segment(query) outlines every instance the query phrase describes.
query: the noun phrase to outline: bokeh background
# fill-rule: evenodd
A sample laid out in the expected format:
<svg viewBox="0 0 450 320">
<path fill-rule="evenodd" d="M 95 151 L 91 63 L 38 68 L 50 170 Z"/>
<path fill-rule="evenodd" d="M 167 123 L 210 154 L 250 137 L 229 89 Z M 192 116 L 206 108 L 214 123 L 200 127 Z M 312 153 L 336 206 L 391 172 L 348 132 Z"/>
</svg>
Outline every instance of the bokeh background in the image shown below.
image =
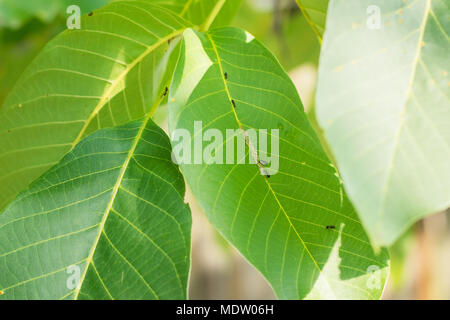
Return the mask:
<svg viewBox="0 0 450 320">
<path fill-rule="evenodd" d="M 247 30 L 271 50 L 294 81 L 312 124 L 321 137 L 321 132 L 316 123 L 314 115 L 314 98 L 320 49 L 320 43 L 293 0 L 243 0 L 242 5 L 232 24 Z M 391 258 L 391 272 L 383 299 L 450 299 L 450 209 L 425 219 L 412 227 L 390 248 Z M 83 13 L 87 13 L 109 2 L 109 0 L 0 0 L 0 109 L 6 96 L 24 69 L 50 39 L 65 29 L 67 16 L 66 9 L 71 3 L 79 5 Z M 212 227 L 188 190 L 186 197 L 190 203 L 193 215 L 192 266 L 190 281 L 190 299 L 271 299 L 275 297 L 270 287 L 260 274 L 231 246 Z M 164 126 L 164 115 L 162 111 L 160 121 Z"/>
</svg>

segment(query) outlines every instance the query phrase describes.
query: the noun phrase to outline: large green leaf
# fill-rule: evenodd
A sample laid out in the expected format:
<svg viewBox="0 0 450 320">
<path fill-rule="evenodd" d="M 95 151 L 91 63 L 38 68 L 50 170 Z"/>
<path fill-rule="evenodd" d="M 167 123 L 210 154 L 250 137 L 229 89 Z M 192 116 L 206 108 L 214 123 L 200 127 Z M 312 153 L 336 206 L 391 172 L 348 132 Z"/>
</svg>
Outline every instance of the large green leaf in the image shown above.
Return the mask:
<svg viewBox="0 0 450 320">
<path fill-rule="evenodd" d="M 42 21 L 48 23 L 56 17 L 61 16 L 65 17 L 67 14 L 66 9 L 71 5 L 75 5 L 79 6 L 82 13 L 86 13 L 104 5 L 111 0 L 35 0 L 31 1 L 27 0 L 0 0 L 0 28 L 8 27 L 9 28 L 16 29 L 21 27 L 32 18 L 37 18 Z"/>
<path fill-rule="evenodd" d="M 32 181 L 56 163 L 84 137 L 97 129 L 122 124 L 142 116 L 147 112 L 153 112 L 170 81 L 177 55 L 173 53 L 176 41 L 170 41 L 191 24 L 176 15 L 172 11 L 153 5 L 148 1 L 116 1 L 88 16 L 82 17 L 81 30 L 67 30 L 50 42 L 24 73 L 7 99 L 0 112 L 0 209 L 11 200 Z M 216 15 L 220 7 L 215 6 L 210 16 Z"/>
<path fill-rule="evenodd" d="M 375 254 L 352 206 L 343 192 L 337 172 L 328 159 L 307 119 L 294 85 L 271 53 L 246 32 L 232 28 L 214 29 L 206 34 L 196 32 L 190 29 L 185 32 L 181 52 L 170 91 L 169 106 L 169 127 L 175 154 L 187 181 L 200 205 L 212 223 L 268 280 L 280 298 L 294 299 L 301 298 L 380 298 L 388 269 L 386 251 Z M 242 130 L 255 129 L 279 130 L 279 173 L 267 168 L 260 169 L 261 164 L 250 164 L 249 148 L 246 148 L 246 164 L 236 163 L 236 157 L 228 164 L 207 163 L 191 164 L 179 158 L 190 151 L 193 157 L 199 157 L 195 140 L 203 136 L 198 127 L 194 128 L 194 121 L 203 121 L 203 129 L 216 129 L 225 138 L 227 129 L 237 130 L 237 139 L 244 140 Z M 182 130 L 187 130 L 195 142 L 183 152 L 178 151 Z M 211 142 L 205 149 L 212 155 L 220 155 L 225 146 L 210 136 Z M 264 158 L 264 151 L 260 143 L 256 146 L 249 140 L 249 144 Z M 371 277 L 378 277 L 378 286 L 371 286 Z M 236 155 L 237 142 L 234 149 Z"/>
<path fill-rule="evenodd" d="M 149 119 L 134 121 L 120 127 L 100 130 L 84 139 L 58 164 L 30 185 L 29 189 L 19 195 L 0 217 L 0 290 L 4 292 L 0 299 L 185 299 L 190 257 L 190 236 L 191 218 L 189 208 L 184 202 L 184 182 L 178 168 L 171 160 L 170 142 L 164 132 Z"/>
<path fill-rule="evenodd" d="M 373 2 L 369 0 L 336 0 L 330 2 L 327 25 L 321 56 L 316 102 L 318 119 L 335 156 L 347 191 L 372 239 L 382 245 L 390 245 L 399 235 L 420 218 L 448 207 L 450 203 L 450 156 L 449 51 L 450 12 L 447 1 L 439 0 L 417 0 L 413 1 L 391 0 Z M 377 29 L 377 11 L 380 12 L 380 25 Z"/>
<path fill-rule="evenodd" d="M 178 14 L 193 24 L 202 28 L 207 29 L 227 25 L 231 22 L 240 6 L 242 0 L 144 0 L 154 4 L 167 8 Z"/>
<path fill-rule="evenodd" d="M 319 38 L 321 40 L 323 36 L 325 29 L 327 10 L 329 0 L 296 0 L 297 3 L 305 18 L 310 24 L 312 28 Z"/>
</svg>

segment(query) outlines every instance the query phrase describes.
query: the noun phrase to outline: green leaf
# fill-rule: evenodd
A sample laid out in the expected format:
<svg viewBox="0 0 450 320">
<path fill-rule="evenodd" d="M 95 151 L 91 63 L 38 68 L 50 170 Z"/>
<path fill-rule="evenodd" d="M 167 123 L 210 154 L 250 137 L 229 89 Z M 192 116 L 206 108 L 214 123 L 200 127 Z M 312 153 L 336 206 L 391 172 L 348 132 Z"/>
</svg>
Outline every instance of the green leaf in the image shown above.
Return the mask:
<svg viewBox="0 0 450 320">
<path fill-rule="evenodd" d="M 450 142 L 449 83 L 450 62 L 448 58 L 450 21 L 448 2 L 438 0 L 392 1 L 377 1 L 377 7 L 370 0 L 337 0 L 330 3 L 327 25 L 321 56 L 318 87 L 316 100 L 318 119 L 335 156 L 347 191 L 371 238 L 380 245 L 390 245 L 413 223 L 424 216 L 444 209 L 450 205 Z M 377 30 L 377 8 L 380 13 L 380 24 Z"/>
<path fill-rule="evenodd" d="M 147 118 L 129 123 L 120 127 L 100 130 L 84 139 L 54 167 L 34 182 L 29 189 L 19 195 L 0 217 L 0 279 L 1 299 L 185 299 L 189 269 L 191 215 L 188 207 L 184 202 L 184 182 L 178 168 L 171 160 L 171 152 L 169 139 L 162 130 Z"/>
<path fill-rule="evenodd" d="M 157 5 L 167 8 L 178 14 L 196 26 L 204 27 L 204 29 L 212 28 L 227 25 L 232 21 L 242 1 L 243 0 L 145 0 L 151 3 Z"/>
<path fill-rule="evenodd" d="M 376 299 L 381 296 L 388 270 L 386 250 L 375 254 L 352 206 L 343 192 L 337 172 L 328 159 L 306 117 L 295 87 L 272 54 L 246 32 L 232 28 L 222 28 L 203 35 L 190 29 L 184 33 L 182 49 L 170 90 L 169 107 L 169 128 L 177 161 L 190 152 L 195 158 L 201 156 L 197 151 L 196 141 L 204 136 L 198 126 L 194 129 L 194 121 L 202 121 L 204 129 L 215 129 L 226 139 L 226 129 L 237 130 L 238 141 L 245 141 L 242 130 L 267 129 L 269 147 L 274 145 L 271 130 L 279 130 L 279 173 L 262 164 L 250 163 L 249 148 L 246 148 L 246 157 L 233 158 L 229 165 L 203 161 L 198 164 L 189 164 L 187 160 L 196 161 L 188 156 L 180 167 L 198 202 L 212 223 L 269 281 L 279 298 L 287 299 L 308 298 L 335 298 Z M 226 148 L 218 138 L 205 146 L 208 154 L 224 159 Z M 194 142 L 180 153 L 178 148 L 183 140 L 177 136 L 187 129 Z M 249 145 L 260 154 L 258 160 L 266 162 L 267 158 L 261 143 L 255 144 L 250 140 Z M 244 164 L 236 163 L 238 159 L 248 159 Z M 237 154 L 237 142 L 231 149 Z M 372 279 L 379 284 L 372 287 Z M 272 149 L 272 156 L 278 153 Z"/>
<path fill-rule="evenodd" d="M 328 4 L 329 0 L 296 0 L 297 3 L 305 18 L 310 24 L 312 28 L 321 41 L 325 30 L 326 19 Z"/>
<path fill-rule="evenodd" d="M 230 23 L 234 17 L 242 1 L 243 0 L 210 0 L 202 1 L 188 0 L 188 7 L 182 11 L 181 15 L 189 21 L 196 25 L 202 26 L 204 30 L 217 27 L 224 26 Z M 214 12 L 215 10 L 218 14 L 211 15 L 210 12 Z"/>
<path fill-rule="evenodd" d="M 177 56 L 176 41 L 170 40 L 182 33 L 191 24 L 168 10 L 151 4 L 147 1 L 115 1 L 81 20 L 81 30 L 67 30 L 50 42 L 26 70 L 10 94 L 0 112 L 0 206 L 0 210 L 32 181 L 56 163 L 84 137 L 98 129 L 122 124 L 141 117 L 148 112 L 153 112 L 170 82 Z M 214 7 L 211 17 L 219 13 L 218 8 Z"/>
<path fill-rule="evenodd" d="M 35 17 L 44 22 L 47 23 L 51 22 L 55 17 L 60 16 L 64 17 L 67 15 L 66 8 L 71 5 L 78 5 L 80 8 L 82 13 L 87 13 L 106 4 L 110 0 L 35 0 L 31 1 L 25 0 L 2 0 L 0 3 L 0 28 L 6 27 L 14 29 L 20 28 L 32 18 Z"/>
</svg>

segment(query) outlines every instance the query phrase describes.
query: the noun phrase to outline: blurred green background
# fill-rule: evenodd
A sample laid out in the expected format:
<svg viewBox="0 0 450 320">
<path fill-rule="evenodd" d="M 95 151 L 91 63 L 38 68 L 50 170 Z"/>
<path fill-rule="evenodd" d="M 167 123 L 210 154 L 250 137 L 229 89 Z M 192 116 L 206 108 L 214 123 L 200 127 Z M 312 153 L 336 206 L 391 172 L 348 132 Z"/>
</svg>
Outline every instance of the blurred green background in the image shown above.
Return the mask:
<svg viewBox="0 0 450 320">
<path fill-rule="evenodd" d="M 289 74 L 296 86 L 312 124 L 320 136 L 320 131 L 316 124 L 314 114 L 314 96 L 320 50 L 319 41 L 293 0 L 244 0 L 232 25 L 248 30 L 272 51 Z M 430 217 L 412 227 L 391 249 L 391 275 L 383 299 L 450 299 L 450 210 Z M 68 5 L 76 4 L 80 6 L 82 13 L 87 13 L 105 4 L 110 0 L 0 0 L 0 106 L 24 69 L 50 39 L 66 28 L 67 10 Z M 188 191 L 187 198 L 191 205 L 193 217 L 192 266 L 191 276 L 190 299 L 274 299 L 272 291 L 260 274 L 212 228 Z"/>
</svg>

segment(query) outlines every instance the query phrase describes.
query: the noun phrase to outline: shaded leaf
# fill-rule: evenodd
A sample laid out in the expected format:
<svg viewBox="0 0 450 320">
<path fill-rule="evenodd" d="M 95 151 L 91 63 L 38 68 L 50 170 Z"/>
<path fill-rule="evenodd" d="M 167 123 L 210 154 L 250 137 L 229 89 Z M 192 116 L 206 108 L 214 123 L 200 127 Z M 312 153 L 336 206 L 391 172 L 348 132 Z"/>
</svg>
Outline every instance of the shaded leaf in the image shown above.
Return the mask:
<svg viewBox="0 0 450 320">
<path fill-rule="evenodd" d="M 189 208 L 184 202 L 184 181 L 178 169 L 171 161 L 170 143 L 166 134 L 149 119 L 132 122 L 123 126 L 98 131 L 83 140 L 54 167 L 33 183 L 29 189 L 19 195 L 0 217 L 0 290 L 4 292 L 0 299 L 185 299 L 189 267 L 191 218 Z"/>
<path fill-rule="evenodd" d="M 71 5 L 78 5 L 82 13 L 87 13 L 92 10 L 101 7 L 111 0 L 107 0 L 38 0 L 29 1 L 27 0 L 2 0 L 0 3 L 0 28 L 6 27 L 14 29 L 17 29 L 23 26 L 29 20 L 35 17 L 44 22 L 47 23 L 51 22 L 55 17 L 59 16 L 66 17 L 66 8 Z"/>
<path fill-rule="evenodd" d="M 122 124 L 142 116 L 148 112 L 153 112 L 170 81 L 176 59 L 176 38 L 190 24 L 169 10 L 153 5 L 148 1 L 115 1 L 81 20 L 81 30 L 67 30 L 50 42 L 26 70 L 10 94 L 0 112 L 0 206 L 0 210 L 32 181 L 56 163 L 84 137 L 98 129 Z M 214 15 L 220 11 L 216 10 L 209 14 Z"/>
</svg>

